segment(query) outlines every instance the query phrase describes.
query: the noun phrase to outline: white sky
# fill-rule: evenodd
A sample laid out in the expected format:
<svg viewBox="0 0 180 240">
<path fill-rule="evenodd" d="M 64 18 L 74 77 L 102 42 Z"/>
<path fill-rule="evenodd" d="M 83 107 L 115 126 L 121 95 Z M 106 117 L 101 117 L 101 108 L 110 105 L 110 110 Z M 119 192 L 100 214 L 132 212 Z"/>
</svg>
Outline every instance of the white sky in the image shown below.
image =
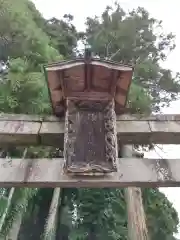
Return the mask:
<svg viewBox="0 0 180 240">
<path fill-rule="evenodd" d="M 176 0 L 170 0 L 172 1 L 164 0 L 116 0 L 121 4 L 122 8 L 126 10 L 130 10 L 139 6 L 144 7 L 150 12 L 151 16 L 163 21 L 163 26 L 165 31 L 169 32 L 173 32 L 176 36 L 176 43 L 177 47 L 170 55 L 167 60 L 162 66 L 172 69 L 174 71 L 180 71 L 179 66 L 180 44 L 180 29 L 178 25 L 180 22 L 180 1 Z M 78 30 L 84 30 L 84 23 L 87 16 L 100 15 L 107 5 L 112 5 L 114 1 L 112 0 L 91 0 L 87 1 L 83 0 L 62 0 L 64 1 L 56 0 L 32 0 L 36 5 L 36 6 L 45 18 L 49 18 L 53 17 L 60 18 L 66 13 L 71 13 L 74 17 L 74 23 Z M 179 214 L 180 219 L 180 203 L 178 203 L 180 200 L 180 188 L 164 188 L 160 189 L 165 193 L 168 198 L 174 205 Z M 164 147 L 165 153 L 157 148 L 158 153 L 163 157 L 170 158 L 179 158 L 178 151 L 179 153 L 179 146 L 171 146 L 173 145 Z M 166 113 L 180 114 L 180 108 L 177 107 L 180 106 L 180 102 L 172 103 L 171 107 L 165 110 Z M 148 156 L 155 157 L 159 157 L 156 153 L 152 153 Z"/>
</svg>

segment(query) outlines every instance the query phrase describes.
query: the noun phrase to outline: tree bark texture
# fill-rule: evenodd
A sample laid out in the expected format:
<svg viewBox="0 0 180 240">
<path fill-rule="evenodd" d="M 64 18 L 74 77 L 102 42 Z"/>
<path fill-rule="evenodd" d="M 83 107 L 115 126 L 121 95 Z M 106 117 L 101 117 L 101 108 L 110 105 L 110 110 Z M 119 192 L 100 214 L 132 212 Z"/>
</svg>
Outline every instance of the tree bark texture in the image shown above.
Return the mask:
<svg viewBox="0 0 180 240">
<path fill-rule="evenodd" d="M 16 218 L 16 219 L 13 223 L 12 227 L 9 234 L 8 233 L 8 237 L 5 239 L 10 240 L 18 240 L 18 237 L 21 226 L 22 220 L 22 213 L 19 213 L 17 217 Z"/>
<path fill-rule="evenodd" d="M 128 239 L 131 240 L 149 240 L 147 227 L 146 224 L 146 219 L 142 200 L 142 196 L 141 189 L 136 187 L 130 187 L 125 189 L 125 197 L 127 206 L 128 226 Z M 133 150 L 132 146 L 125 146 L 123 147 L 122 156 L 125 157 L 132 157 L 133 155 Z"/>
<path fill-rule="evenodd" d="M 60 195 L 61 189 L 59 188 L 55 188 L 53 194 L 51 203 L 48 216 L 46 225 L 45 226 L 44 240 L 55 240 L 56 236 L 57 221 L 58 205 L 59 207 Z"/>
</svg>

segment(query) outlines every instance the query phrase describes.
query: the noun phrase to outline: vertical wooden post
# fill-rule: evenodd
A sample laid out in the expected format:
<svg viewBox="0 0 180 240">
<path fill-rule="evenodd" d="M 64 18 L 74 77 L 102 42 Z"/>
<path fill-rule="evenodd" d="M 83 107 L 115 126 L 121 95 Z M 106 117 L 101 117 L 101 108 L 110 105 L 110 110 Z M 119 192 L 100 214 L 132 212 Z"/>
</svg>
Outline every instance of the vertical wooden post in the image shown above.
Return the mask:
<svg viewBox="0 0 180 240">
<path fill-rule="evenodd" d="M 147 227 L 146 226 L 146 219 L 142 200 L 142 196 L 141 189 L 139 188 L 134 187 L 132 188 L 130 187 L 125 189 L 125 198 L 127 206 L 128 224 L 128 239 L 131 240 L 149 240 Z M 123 157 L 132 157 L 133 153 L 133 149 L 132 146 L 124 146 L 123 149 L 122 153 Z"/>
</svg>

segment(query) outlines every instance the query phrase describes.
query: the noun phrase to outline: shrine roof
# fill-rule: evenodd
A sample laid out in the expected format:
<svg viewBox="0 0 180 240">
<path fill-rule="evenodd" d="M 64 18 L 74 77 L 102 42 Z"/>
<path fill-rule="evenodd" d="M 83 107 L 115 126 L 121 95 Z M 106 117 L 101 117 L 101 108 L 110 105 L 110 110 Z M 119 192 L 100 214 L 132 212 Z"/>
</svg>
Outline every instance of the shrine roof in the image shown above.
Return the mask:
<svg viewBox="0 0 180 240">
<path fill-rule="evenodd" d="M 133 66 L 120 63 L 108 60 L 93 58 L 78 58 L 70 60 L 65 61 L 61 61 L 49 64 L 44 67 L 46 80 L 47 80 L 49 92 L 51 100 L 54 113 L 58 116 L 64 116 L 66 109 L 66 99 L 74 101 L 111 101 L 113 98 L 115 101 L 115 109 L 116 113 L 120 113 L 124 111 L 127 100 L 127 97 L 132 78 L 133 70 L 134 70 Z"/>
<path fill-rule="evenodd" d="M 46 64 L 45 69 L 48 71 L 56 71 L 66 69 L 77 66 L 79 66 L 83 65 L 87 63 L 85 59 L 83 58 L 76 58 L 76 59 L 64 61 L 55 62 L 47 65 Z M 92 65 L 95 65 L 105 67 L 111 69 L 122 71 L 133 71 L 133 66 L 131 65 L 126 65 L 113 61 L 95 58 L 92 58 L 88 63 Z"/>
</svg>

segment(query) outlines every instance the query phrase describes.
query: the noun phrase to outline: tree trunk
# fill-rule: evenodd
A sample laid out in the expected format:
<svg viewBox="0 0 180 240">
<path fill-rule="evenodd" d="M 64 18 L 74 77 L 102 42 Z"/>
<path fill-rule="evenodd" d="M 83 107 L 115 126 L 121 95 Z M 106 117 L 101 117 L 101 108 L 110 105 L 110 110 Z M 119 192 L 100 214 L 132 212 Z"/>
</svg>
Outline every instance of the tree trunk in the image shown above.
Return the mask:
<svg viewBox="0 0 180 240">
<path fill-rule="evenodd" d="M 50 208 L 48 216 L 47 223 L 45 227 L 44 240 L 53 240 L 56 238 L 55 234 L 56 236 L 57 220 L 58 207 L 59 205 L 60 195 L 61 189 L 59 188 L 55 188 L 53 194 Z"/>
<path fill-rule="evenodd" d="M 22 221 L 22 213 L 20 213 L 16 218 L 16 219 L 13 223 L 12 227 L 9 234 L 8 233 L 8 237 L 5 239 L 10 240 L 17 240 L 18 238 L 19 233 Z"/>
<path fill-rule="evenodd" d="M 11 205 L 11 201 L 15 190 L 15 188 L 11 188 L 8 198 L 7 202 L 7 206 L 0 220 L 0 234 L 2 232 L 2 228 L 4 224 L 6 216 Z"/>
<path fill-rule="evenodd" d="M 44 227 L 46 223 L 46 219 L 48 218 L 49 211 L 52 199 L 53 193 L 53 189 L 47 189 L 43 188 L 39 190 L 38 194 L 33 201 L 35 201 L 35 203 L 38 207 L 37 211 L 33 211 L 31 217 L 29 218 L 25 218 L 23 221 L 18 240 L 38 240 L 42 239 L 41 236 L 43 235 L 44 231 Z"/>
<path fill-rule="evenodd" d="M 57 226 L 58 226 L 56 230 L 56 240 L 68 240 L 71 229 L 72 220 L 72 216 L 69 212 L 69 208 L 67 204 L 67 200 L 64 187 L 61 190 L 61 194 L 60 199 L 61 203 L 59 204 L 58 213 L 58 217 Z"/>
<path fill-rule="evenodd" d="M 128 239 L 131 240 L 147 240 L 149 239 L 146 224 L 146 219 L 143 205 L 142 198 L 141 189 L 139 188 L 134 187 L 132 188 L 130 187 L 125 189 L 125 197 L 127 206 L 128 220 Z M 122 153 L 123 157 L 131 157 L 134 155 L 133 152 L 133 147 L 131 146 L 124 146 L 123 149 Z"/>
<path fill-rule="evenodd" d="M 20 213 L 17 217 L 15 221 L 13 222 L 11 230 L 7 237 L 7 240 L 17 240 L 22 220 L 22 213 Z M 2 230 L 2 228 L 4 224 L 6 217 L 7 214 L 11 205 L 11 200 L 12 202 L 13 195 L 15 191 L 15 188 L 11 188 L 9 195 L 8 200 L 7 206 L 3 215 L 1 219 L 0 226 L 0 233 Z M 22 159 L 24 159 L 26 156 L 27 152 L 27 148 L 26 147 L 23 153 Z"/>
</svg>

